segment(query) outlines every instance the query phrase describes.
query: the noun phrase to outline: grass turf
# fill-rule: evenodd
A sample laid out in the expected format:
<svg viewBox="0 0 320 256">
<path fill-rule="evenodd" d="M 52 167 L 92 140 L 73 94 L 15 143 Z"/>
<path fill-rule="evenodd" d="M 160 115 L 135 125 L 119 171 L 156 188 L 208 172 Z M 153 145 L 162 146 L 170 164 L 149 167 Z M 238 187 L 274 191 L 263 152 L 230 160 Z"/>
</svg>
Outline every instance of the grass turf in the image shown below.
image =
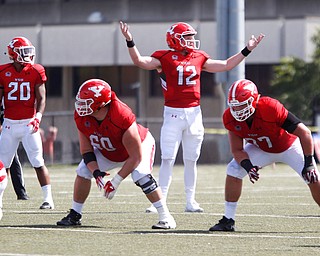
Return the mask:
<svg viewBox="0 0 320 256">
<path fill-rule="evenodd" d="M 75 166 L 49 166 L 55 206 L 55 210 L 39 210 L 42 200 L 42 193 L 34 171 L 28 167 L 24 168 L 26 187 L 31 200 L 17 201 L 10 180 L 3 199 L 3 217 L 0 223 L 1 240 L 0 255 L 176 255 L 307 255 L 320 253 L 319 208 L 312 199 L 308 188 L 295 172 L 285 165 L 278 164 L 269 166 L 261 170 L 260 180 L 253 185 L 245 178 L 243 192 L 238 207 L 236 218 L 236 233 L 220 232 L 211 233 L 207 230 L 222 217 L 224 210 L 224 195 L 225 165 L 199 165 L 198 170 L 198 178 L 196 199 L 204 209 L 205 213 L 184 213 L 185 199 L 183 180 L 183 166 L 174 166 L 173 181 L 169 192 L 168 205 L 177 223 L 176 230 L 152 230 L 151 226 L 157 222 L 157 215 L 143 212 L 150 204 L 142 192 L 129 177 L 121 184 L 114 198 L 110 200 L 104 199 L 93 181 L 90 195 L 84 207 L 82 225 L 78 227 L 64 228 L 56 226 L 56 222 L 66 215 L 71 205 Z M 159 166 L 154 166 L 154 176 L 158 177 Z"/>
</svg>

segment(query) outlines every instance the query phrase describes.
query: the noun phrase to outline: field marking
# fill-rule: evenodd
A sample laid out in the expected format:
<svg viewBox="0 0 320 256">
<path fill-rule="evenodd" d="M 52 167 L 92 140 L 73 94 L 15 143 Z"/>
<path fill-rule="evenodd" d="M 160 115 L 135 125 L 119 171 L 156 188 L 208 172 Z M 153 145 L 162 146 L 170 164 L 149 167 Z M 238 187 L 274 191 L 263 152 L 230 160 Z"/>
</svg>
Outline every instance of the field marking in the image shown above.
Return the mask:
<svg viewBox="0 0 320 256">
<path fill-rule="evenodd" d="M 183 231 L 179 230 L 175 231 L 175 230 L 151 231 L 138 231 L 120 232 L 110 231 L 92 230 L 88 230 L 76 228 L 75 229 L 65 228 L 42 228 L 20 227 L 13 227 L 7 226 L 5 227 L 1 227 L 2 229 L 23 230 L 51 231 L 66 232 L 92 233 L 108 234 L 121 235 L 137 235 L 135 234 L 144 235 L 148 235 L 171 236 L 185 236 L 208 237 L 206 236 L 215 237 L 226 237 L 249 238 L 266 238 L 289 239 L 320 239 L 320 236 L 301 236 L 293 235 L 295 236 L 281 235 L 266 235 L 254 233 L 254 231 L 252 235 L 248 234 L 244 234 L 240 232 L 230 233 L 220 232 L 214 233 L 207 231 L 200 231 L 201 233 L 189 233 L 192 231 L 185 231 L 187 233 L 182 233 Z M 191 232 L 196 232 L 195 230 Z M 208 232 L 204 234 L 203 232 Z"/>
<path fill-rule="evenodd" d="M 48 255 L 46 254 L 20 254 L 16 253 L 18 254 L 10 253 L 0 253 L 0 255 L 9 256 L 39 256 Z M 51 254 L 50 254 L 50 256 L 56 256 Z M 60 255 L 55 255 L 58 256 L 62 256 Z"/>
</svg>

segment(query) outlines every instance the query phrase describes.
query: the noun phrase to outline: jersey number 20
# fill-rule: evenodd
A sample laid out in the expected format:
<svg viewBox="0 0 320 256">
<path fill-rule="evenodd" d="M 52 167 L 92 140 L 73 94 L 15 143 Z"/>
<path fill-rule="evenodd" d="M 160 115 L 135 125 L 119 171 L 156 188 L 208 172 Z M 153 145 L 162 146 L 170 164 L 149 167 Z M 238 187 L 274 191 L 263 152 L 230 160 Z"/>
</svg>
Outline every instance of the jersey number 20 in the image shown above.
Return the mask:
<svg viewBox="0 0 320 256">
<path fill-rule="evenodd" d="M 18 82 L 10 82 L 8 86 L 11 89 L 8 94 L 8 100 L 19 100 L 26 101 L 30 99 L 30 83 L 28 82 L 23 82 L 19 84 Z M 14 96 L 17 95 L 16 92 L 18 92 L 18 96 Z M 18 97 L 19 95 L 19 99 Z"/>
</svg>

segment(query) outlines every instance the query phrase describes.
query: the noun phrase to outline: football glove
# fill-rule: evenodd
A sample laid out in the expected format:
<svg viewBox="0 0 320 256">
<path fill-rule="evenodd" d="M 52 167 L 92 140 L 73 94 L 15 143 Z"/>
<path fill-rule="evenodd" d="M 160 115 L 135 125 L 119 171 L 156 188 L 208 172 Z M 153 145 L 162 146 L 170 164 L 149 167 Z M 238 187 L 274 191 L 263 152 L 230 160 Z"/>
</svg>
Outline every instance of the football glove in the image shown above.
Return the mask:
<svg viewBox="0 0 320 256">
<path fill-rule="evenodd" d="M 261 168 L 257 166 L 253 166 L 248 172 L 248 177 L 249 175 L 250 182 L 254 184 L 256 180 L 257 182 L 259 178 L 259 175 L 258 170 Z"/>
<path fill-rule="evenodd" d="M 93 172 L 93 175 L 96 181 L 97 186 L 99 189 L 100 190 L 104 188 L 105 184 L 103 178 L 103 177 L 107 175 L 107 176 L 110 175 L 110 174 L 106 172 L 102 172 L 98 169 Z"/>
<path fill-rule="evenodd" d="M 39 129 L 40 124 L 40 120 L 36 117 L 32 119 L 28 125 L 28 126 L 32 126 L 32 133 L 36 133 Z"/>
<path fill-rule="evenodd" d="M 318 176 L 317 171 L 313 163 L 313 156 L 311 155 L 309 156 L 304 156 L 304 161 L 305 161 L 303 170 L 302 171 L 302 176 L 305 181 L 309 183 L 314 183 L 318 182 Z"/>
<path fill-rule="evenodd" d="M 116 191 L 123 179 L 119 174 L 116 174 L 112 180 L 107 181 L 107 182 L 104 187 L 104 195 L 107 199 L 111 200 L 114 196 L 116 192 Z"/>
<path fill-rule="evenodd" d="M 262 168 L 258 166 L 253 166 L 253 165 L 249 159 L 243 159 L 240 164 L 247 172 L 251 183 L 255 184 L 255 181 L 258 181 L 259 177 L 259 175 L 258 170 Z"/>
<path fill-rule="evenodd" d="M 28 126 L 32 126 L 32 133 L 36 133 L 39 129 L 40 123 L 42 118 L 42 114 L 41 112 L 37 112 L 34 117 L 30 122 L 28 125 Z"/>
</svg>

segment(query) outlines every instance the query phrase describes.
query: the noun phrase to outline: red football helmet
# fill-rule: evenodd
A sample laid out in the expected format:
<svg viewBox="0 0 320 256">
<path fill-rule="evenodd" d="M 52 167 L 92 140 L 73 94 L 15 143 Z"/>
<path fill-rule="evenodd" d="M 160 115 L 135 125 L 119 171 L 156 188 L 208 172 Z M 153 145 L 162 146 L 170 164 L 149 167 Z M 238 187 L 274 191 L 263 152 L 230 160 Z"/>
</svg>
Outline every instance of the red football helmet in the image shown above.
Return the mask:
<svg viewBox="0 0 320 256">
<path fill-rule="evenodd" d="M 14 37 L 10 42 L 7 47 L 8 53 L 10 59 L 20 63 L 23 65 L 30 64 L 34 65 L 35 55 L 35 48 L 32 44 L 27 38 L 23 37 Z"/>
<path fill-rule="evenodd" d="M 103 107 L 108 104 L 111 100 L 111 89 L 110 85 L 106 82 L 102 80 L 98 79 L 91 79 L 84 82 L 80 87 L 76 96 L 75 108 L 77 112 L 80 116 L 84 116 L 89 115 Z"/>
<path fill-rule="evenodd" d="M 183 36 L 194 36 L 198 33 L 197 32 L 192 26 L 186 23 L 180 22 L 172 25 L 167 31 L 166 36 L 166 40 L 169 47 L 170 48 L 179 51 L 187 50 L 189 52 L 193 51 L 195 49 L 199 49 L 200 47 L 200 40 L 190 39 L 186 40 Z"/>
<path fill-rule="evenodd" d="M 232 116 L 238 121 L 244 121 L 252 115 L 255 111 L 256 106 L 260 96 L 257 89 L 256 85 L 251 81 L 246 79 L 242 79 L 233 83 L 229 90 L 228 99 L 228 103 Z"/>
</svg>

